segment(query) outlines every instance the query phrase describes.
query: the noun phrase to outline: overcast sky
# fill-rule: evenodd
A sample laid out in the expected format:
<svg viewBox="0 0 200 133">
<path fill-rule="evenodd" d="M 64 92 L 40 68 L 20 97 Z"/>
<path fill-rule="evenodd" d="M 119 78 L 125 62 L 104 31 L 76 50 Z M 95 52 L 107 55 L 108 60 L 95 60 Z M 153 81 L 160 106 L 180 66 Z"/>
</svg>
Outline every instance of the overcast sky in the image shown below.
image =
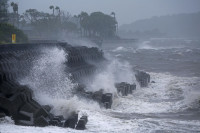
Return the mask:
<svg viewBox="0 0 200 133">
<path fill-rule="evenodd" d="M 21 13 L 28 9 L 32 8 L 37 9 L 40 11 L 51 12 L 49 8 L 50 5 L 59 6 L 62 10 L 70 12 L 73 15 L 78 14 L 82 11 L 85 11 L 89 13 L 96 11 L 100 11 L 109 14 L 113 11 L 116 13 L 116 16 L 120 26 L 122 24 L 127 24 L 133 22 L 133 21 L 145 18 L 149 18 L 153 16 L 158 16 L 171 14 L 186 13 L 196 12 L 200 11 L 200 0 L 9 0 L 9 3 L 13 1 L 18 3 L 19 5 L 19 12 Z"/>
</svg>

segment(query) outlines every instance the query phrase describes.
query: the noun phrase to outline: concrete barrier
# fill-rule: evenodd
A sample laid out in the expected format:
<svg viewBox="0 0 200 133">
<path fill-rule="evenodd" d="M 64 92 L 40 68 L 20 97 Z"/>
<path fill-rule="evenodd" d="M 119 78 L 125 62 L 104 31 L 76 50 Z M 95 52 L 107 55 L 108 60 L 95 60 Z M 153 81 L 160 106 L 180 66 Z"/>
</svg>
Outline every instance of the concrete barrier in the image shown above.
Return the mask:
<svg viewBox="0 0 200 133">
<path fill-rule="evenodd" d="M 137 70 L 135 75 L 136 79 L 139 83 L 141 87 L 147 87 L 150 82 L 150 75 L 147 73 L 146 72 Z"/>
<path fill-rule="evenodd" d="M 86 98 L 92 100 L 97 101 L 100 105 L 101 106 L 105 107 L 107 109 L 111 108 L 112 104 L 113 100 L 112 102 L 113 97 L 112 93 L 105 93 L 104 94 L 103 89 L 101 89 L 98 91 L 93 92 L 89 91 L 86 91 L 85 88 L 86 86 L 82 84 L 79 84 L 75 90 L 76 90 L 75 92 L 78 96 Z"/>
<path fill-rule="evenodd" d="M 115 86 L 119 95 L 120 94 L 123 96 L 127 96 L 128 94 L 132 94 L 135 89 L 136 89 L 136 85 L 135 84 L 131 84 L 124 82 L 120 82 L 122 83 L 116 83 Z"/>
<path fill-rule="evenodd" d="M 83 118 L 78 121 L 78 116 L 72 116 L 66 120 L 61 120 L 60 117 L 54 115 L 50 113 L 51 107 L 47 105 L 46 106 L 42 106 L 36 101 L 31 98 L 33 94 L 30 88 L 21 85 L 17 83 L 17 79 L 25 76 L 29 74 L 29 71 L 32 66 L 33 61 L 41 55 L 41 49 L 44 48 L 58 47 L 63 49 L 68 55 L 66 64 L 66 72 L 72 74 L 71 79 L 75 82 L 79 83 L 81 78 L 83 78 L 92 74 L 96 71 L 96 67 L 90 62 L 99 62 L 104 59 L 103 56 L 103 52 L 95 48 L 89 48 L 82 46 L 73 47 L 66 43 L 54 42 L 43 42 L 35 42 L 28 44 L 12 44 L 0 45 L 0 110 L 1 116 L 8 115 L 6 116 L 11 116 L 17 125 L 39 126 L 43 127 L 44 126 L 51 125 L 64 127 L 68 127 L 80 129 L 85 129 L 84 125 L 88 122 L 82 122 L 87 120 Z M 97 95 L 99 94 L 93 94 L 89 93 L 92 99 L 101 102 L 101 99 Z M 110 107 L 110 105 L 105 107 Z"/>
</svg>

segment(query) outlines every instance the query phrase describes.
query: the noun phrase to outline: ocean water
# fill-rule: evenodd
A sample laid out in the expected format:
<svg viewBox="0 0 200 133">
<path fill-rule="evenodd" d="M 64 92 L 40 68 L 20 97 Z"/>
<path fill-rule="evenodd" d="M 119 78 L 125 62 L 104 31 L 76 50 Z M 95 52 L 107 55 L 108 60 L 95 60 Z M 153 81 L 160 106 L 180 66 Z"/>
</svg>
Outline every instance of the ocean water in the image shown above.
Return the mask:
<svg viewBox="0 0 200 133">
<path fill-rule="evenodd" d="M 147 88 L 137 88 L 133 95 L 128 97 L 118 98 L 113 106 L 113 112 L 110 112 L 111 116 L 121 119 L 134 121 L 135 124 L 139 124 L 137 128 L 133 128 L 128 131 L 133 132 L 182 132 L 200 132 L 200 87 L 199 89 L 200 81 L 200 42 L 197 40 L 192 40 L 172 38 L 166 38 L 158 39 L 154 38 L 147 41 L 143 41 L 133 44 L 116 44 L 115 46 L 110 44 L 104 45 L 103 50 L 122 61 L 126 60 L 135 69 L 140 69 L 149 72 L 151 76 L 151 81 L 155 81 L 155 83 L 151 83 Z"/>
<path fill-rule="evenodd" d="M 180 39 L 175 38 L 171 39 L 163 38 L 161 39 L 151 39 L 147 41 L 142 41 L 137 43 L 123 44 L 104 44 L 102 49 L 108 62 L 103 69 L 96 74 L 93 81 L 87 86 L 91 91 L 95 91 L 101 88 L 104 88 L 106 92 L 111 92 L 115 94 L 114 101 L 111 109 L 106 110 L 106 109 L 100 107 L 96 102 L 81 98 L 71 93 L 74 85 L 64 72 L 64 64 L 67 54 L 61 49 L 45 49 L 43 55 L 35 61 L 34 65 L 28 76 L 20 80 L 21 84 L 28 84 L 33 90 L 35 94 L 35 99 L 39 101 L 42 104 L 49 104 L 54 106 L 52 113 L 59 115 L 63 115 L 66 119 L 71 112 L 76 111 L 81 115 L 88 115 L 87 129 L 83 131 L 79 131 L 71 129 L 55 127 L 51 126 L 43 128 L 37 127 L 26 127 L 14 125 L 12 120 L 7 117 L 0 122 L 0 132 L 4 133 L 21 132 L 27 133 L 31 132 L 36 133 L 40 132 L 44 133 L 48 132 L 52 133 L 79 132 L 97 132 L 108 133 L 112 132 L 127 133 L 200 133 L 200 47 L 200 40 L 194 40 Z M 133 94 L 125 97 L 118 96 L 114 87 L 114 83 L 121 82 L 137 83 L 134 77 L 133 69 L 140 69 L 148 72 L 151 76 L 151 80 L 156 83 L 150 83 L 148 87 L 140 88 L 137 84 L 137 87 Z"/>
</svg>

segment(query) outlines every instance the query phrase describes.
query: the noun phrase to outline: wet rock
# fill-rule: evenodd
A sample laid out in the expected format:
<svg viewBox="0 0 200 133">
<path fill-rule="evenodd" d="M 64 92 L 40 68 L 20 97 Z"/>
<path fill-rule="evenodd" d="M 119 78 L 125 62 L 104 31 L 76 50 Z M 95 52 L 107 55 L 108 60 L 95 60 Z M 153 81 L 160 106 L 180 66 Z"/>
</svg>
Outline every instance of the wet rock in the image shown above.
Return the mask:
<svg viewBox="0 0 200 133">
<path fill-rule="evenodd" d="M 93 92 L 89 91 L 85 91 L 85 89 L 82 85 L 77 88 L 76 89 L 78 95 L 79 93 L 79 96 L 84 97 L 88 99 L 90 99 L 96 101 L 101 105 L 105 107 L 106 109 L 111 108 L 112 102 L 112 94 L 110 93 L 103 93 L 103 89 L 101 89 L 98 91 Z"/>
<path fill-rule="evenodd" d="M 62 115 L 58 116 L 53 116 L 51 113 L 51 120 L 49 121 L 49 125 L 55 126 L 64 127 L 64 122 L 65 120 L 63 116 Z"/>
<path fill-rule="evenodd" d="M 48 105 L 42 106 L 38 103 L 32 99 L 32 93 L 27 87 L 21 86 L 20 85 L 16 83 L 12 83 L 12 84 L 10 82 L 6 83 L 8 89 L 11 89 L 8 87 L 13 87 L 12 85 L 15 85 L 16 93 L 13 94 L 12 92 L 8 93 L 7 91 L 1 91 L 4 88 L 0 88 L 0 118 L 6 116 L 4 115 L 11 116 L 14 121 L 16 125 L 35 126 L 43 127 L 49 125 L 63 127 L 75 128 L 77 124 L 78 120 L 78 114 L 72 114 L 66 121 L 63 116 L 55 116 L 49 112 L 52 108 Z M 79 120 L 79 125 L 76 129 L 83 129 L 83 125 L 86 126 L 81 121 L 83 120 Z M 84 119 L 86 125 L 87 121 L 87 117 L 81 117 L 81 119 Z M 6 95 L 11 95 L 9 96 Z"/>
<path fill-rule="evenodd" d="M 5 113 L 0 111 L 0 118 L 2 118 L 6 116 L 6 114 Z"/>
<path fill-rule="evenodd" d="M 100 104 L 102 102 L 103 96 L 106 94 L 103 94 L 103 89 L 100 89 L 100 90 L 92 93 L 92 99 L 98 101 Z"/>
<path fill-rule="evenodd" d="M 75 82 L 80 82 L 81 78 L 92 75 L 96 71 L 96 67 L 93 62 L 99 62 L 105 59 L 103 57 L 103 52 L 95 48 L 89 48 L 80 46 L 74 47 L 66 43 L 61 43 L 56 41 L 52 41 L 40 40 L 41 41 L 36 41 L 29 44 L 20 44 L 14 45 L 12 44 L 0 45 L 0 117 L 6 115 L 11 116 L 15 123 L 15 124 L 19 125 L 36 126 L 41 126 L 41 127 L 49 125 L 64 127 L 64 126 L 74 128 L 76 127 L 78 121 L 78 115 L 72 115 L 66 120 L 61 116 L 55 116 L 50 113 L 52 107 L 48 105 L 41 106 L 37 101 L 33 100 L 33 93 L 31 89 L 26 86 L 20 85 L 16 80 L 28 75 L 34 61 L 36 59 L 43 54 L 41 48 L 61 47 L 69 55 L 65 57 L 68 59 L 65 63 L 66 67 L 66 72 L 72 74 L 71 79 Z M 78 91 L 82 95 L 96 101 L 100 103 L 102 102 L 103 91 L 91 92 L 87 92 L 83 89 Z M 86 119 L 80 119 L 79 125 L 84 125 L 82 120 L 86 121 Z M 106 102 L 106 108 L 111 106 L 109 102 Z M 77 127 L 83 129 L 83 126 L 79 126 Z"/>
<path fill-rule="evenodd" d="M 83 116 L 79 119 L 84 119 L 86 122 L 87 124 L 88 120 L 88 116 Z"/>
<path fill-rule="evenodd" d="M 16 90 L 14 94 L 13 91 L 9 92 L 3 91 L 5 88 L 1 86 L 0 91 L 1 96 L 0 97 L 0 107 L 7 115 L 12 117 L 16 124 L 34 126 L 44 126 L 48 125 L 48 120 L 49 120 L 48 116 L 48 112 L 40 106 L 37 102 L 32 99 L 32 92 L 26 87 L 20 85 L 16 83 L 7 82 L 3 81 L 5 82 L 0 85 L 4 84 L 8 90 Z"/>
<path fill-rule="evenodd" d="M 50 120 L 49 123 L 50 126 L 59 126 L 59 121 L 55 120 Z"/>
<path fill-rule="evenodd" d="M 50 112 L 52 108 L 52 107 L 48 105 L 43 105 L 45 106 L 41 106 L 48 112 Z"/>
<path fill-rule="evenodd" d="M 113 103 L 112 98 L 112 93 L 106 93 L 102 95 L 102 100 L 101 101 L 106 109 L 110 109 L 112 105 L 112 101 Z"/>
<path fill-rule="evenodd" d="M 115 86 L 117 88 L 117 92 L 123 96 L 127 96 L 128 94 L 132 94 L 135 89 L 136 89 L 136 85 L 135 84 L 131 84 L 124 82 L 120 82 L 122 83 L 116 83 Z"/>
<path fill-rule="evenodd" d="M 82 116 L 78 122 L 78 123 L 76 127 L 77 130 L 82 130 L 86 129 L 86 125 L 88 121 L 88 120 L 87 116 Z"/>
<path fill-rule="evenodd" d="M 55 120 L 60 121 L 60 122 L 64 120 L 64 117 L 61 115 L 57 116 L 56 116 L 52 119 Z"/>
<path fill-rule="evenodd" d="M 78 114 L 74 113 L 76 114 L 72 114 L 66 121 L 65 120 L 64 127 L 74 128 L 73 129 L 75 128 L 78 121 Z"/>
<path fill-rule="evenodd" d="M 45 116 L 41 116 L 37 118 L 34 120 L 34 126 L 44 127 L 49 125 L 49 119 L 44 117 Z"/>
<path fill-rule="evenodd" d="M 136 76 L 136 79 L 139 83 L 141 87 L 147 87 L 150 81 L 150 75 L 148 73 L 141 71 L 137 70 L 139 71 L 136 71 L 135 78 Z"/>
</svg>

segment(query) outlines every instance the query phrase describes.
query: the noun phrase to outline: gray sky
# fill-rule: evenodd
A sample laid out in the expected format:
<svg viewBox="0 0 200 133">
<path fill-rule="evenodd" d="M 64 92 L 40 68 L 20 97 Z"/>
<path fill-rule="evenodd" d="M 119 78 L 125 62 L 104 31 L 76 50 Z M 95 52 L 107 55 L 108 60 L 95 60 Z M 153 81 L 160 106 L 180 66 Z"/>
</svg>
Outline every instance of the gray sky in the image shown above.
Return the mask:
<svg viewBox="0 0 200 133">
<path fill-rule="evenodd" d="M 73 15 L 78 14 L 82 11 L 85 11 L 90 13 L 96 11 L 100 11 L 109 14 L 113 11 L 116 13 L 116 16 L 120 26 L 122 24 L 127 24 L 133 22 L 133 21 L 145 18 L 149 18 L 153 16 L 158 16 L 171 14 L 186 13 L 195 12 L 200 11 L 200 0 L 9 0 L 9 3 L 13 1 L 18 3 L 19 5 L 19 12 L 21 13 L 28 9 L 32 8 L 37 9 L 40 11 L 51 12 L 49 8 L 50 4 L 51 5 L 59 6 L 62 10 L 70 12 Z"/>
</svg>

